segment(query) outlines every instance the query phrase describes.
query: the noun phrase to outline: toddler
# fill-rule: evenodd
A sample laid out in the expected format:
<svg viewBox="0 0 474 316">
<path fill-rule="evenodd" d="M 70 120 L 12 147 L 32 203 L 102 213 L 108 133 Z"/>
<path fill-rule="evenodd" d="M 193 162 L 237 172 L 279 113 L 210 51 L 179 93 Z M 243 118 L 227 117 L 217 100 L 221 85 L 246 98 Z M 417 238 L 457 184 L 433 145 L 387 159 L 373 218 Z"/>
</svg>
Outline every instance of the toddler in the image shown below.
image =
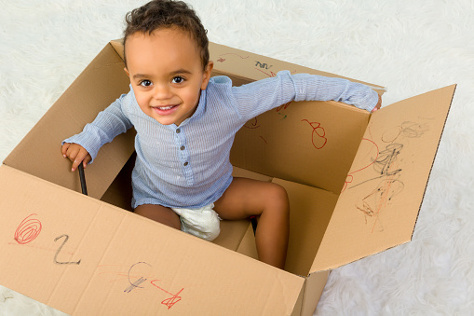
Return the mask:
<svg viewBox="0 0 474 316">
<path fill-rule="evenodd" d="M 137 131 L 135 146 L 137 157 L 132 176 L 133 197 L 132 204 L 135 213 L 211 241 L 219 235 L 219 219 L 236 220 L 257 216 L 259 222 L 255 235 L 259 260 L 284 269 L 289 233 L 289 205 L 286 190 L 279 185 L 250 179 L 233 177 L 229 156 L 235 134 L 247 121 L 264 112 L 292 101 L 315 100 L 336 100 L 371 111 L 380 107 L 380 99 L 377 93 L 366 86 L 341 79 L 304 74 L 291 75 L 288 71 L 279 72 L 277 76 L 234 88 L 230 78 L 222 76 L 210 78 L 214 63 L 209 60 L 208 43 L 206 32 L 195 12 L 181 1 L 154 0 L 128 13 L 126 17 L 127 25 L 124 34 L 125 71 L 130 78 L 130 91 L 116 100 L 80 133 L 65 140 L 62 145 L 62 155 L 72 160 L 72 172 L 82 163 L 84 167 L 95 159 L 101 146 L 132 127 Z"/>
</svg>

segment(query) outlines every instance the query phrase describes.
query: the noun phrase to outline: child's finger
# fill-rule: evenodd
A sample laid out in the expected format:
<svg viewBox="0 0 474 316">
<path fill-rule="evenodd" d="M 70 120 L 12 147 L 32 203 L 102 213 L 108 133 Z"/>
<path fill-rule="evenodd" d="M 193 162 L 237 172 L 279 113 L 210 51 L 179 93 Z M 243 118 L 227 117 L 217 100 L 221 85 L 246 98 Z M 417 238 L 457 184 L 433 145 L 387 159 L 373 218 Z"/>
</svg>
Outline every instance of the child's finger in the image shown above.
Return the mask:
<svg viewBox="0 0 474 316">
<path fill-rule="evenodd" d="M 79 148 L 70 156 L 70 158 L 73 162 L 71 171 L 75 171 L 79 165 L 80 164 L 82 163 L 87 153 Z"/>
<path fill-rule="evenodd" d="M 81 165 L 82 160 L 80 160 L 76 159 L 75 161 L 74 159 L 71 170 L 73 173 L 78 167 L 80 163 Z"/>
<path fill-rule="evenodd" d="M 79 147 L 79 151 L 74 160 L 73 166 L 73 170 L 71 171 L 75 171 L 78 166 L 82 163 L 83 167 L 86 168 L 88 163 L 93 159 L 91 157 L 87 150 L 82 147 Z"/>
<path fill-rule="evenodd" d="M 62 145 L 61 150 L 61 152 L 64 158 L 67 158 L 67 155 L 66 154 L 68 149 L 70 145 L 69 143 L 64 143 L 66 144 Z"/>
<path fill-rule="evenodd" d="M 69 146 L 66 152 L 66 156 L 72 161 L 74 161 L 76 158 L 79 152 L 79 149 L 75 146 Z"/>
<path fill-rule="evenodd" d="M 92 158 L 91 158 L 90 154 L 87 154 L 83 161 L 83 167 L 86 168 L 88 163 L 90 162 Z"/>
<path fill-rule="evenodd" d="M 379 95 L 378 103 L 376 105 L 371 112 L 374 112 L 381 108 L 382 100 L 381 96 Z"/>
<path fill-rule="evenodd" d="M 76 155 L 76 159 L 73 162 L 71 171 L 75 171 L 82 162 L 83 164 L 83 159 L 79 154 L 77 157 Z"/>
<path fill-rule="evenodd" d="M 382 98 L 379 94 L 379 99 L 377 105 L 376 104 L 376 109 L 380 109 L 382 104 Z"/>
</svg>

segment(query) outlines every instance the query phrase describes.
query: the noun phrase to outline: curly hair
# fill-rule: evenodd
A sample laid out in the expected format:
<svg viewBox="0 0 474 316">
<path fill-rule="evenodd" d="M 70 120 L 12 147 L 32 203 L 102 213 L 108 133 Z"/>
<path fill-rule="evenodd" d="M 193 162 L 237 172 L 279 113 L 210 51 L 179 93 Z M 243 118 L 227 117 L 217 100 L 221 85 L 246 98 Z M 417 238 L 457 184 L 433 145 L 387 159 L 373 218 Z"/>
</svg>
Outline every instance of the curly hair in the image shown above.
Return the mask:
<svg viewBox="0 0 474 316">
<path fill-rule="evenodd" d="M 201 60 L 204 70 L 209 62 L 209 54 L 207 33 L 195 11 L 182 1 L 164 0 L 153 0 L 146 4 L 127 13 L 125 18 L 126 24 L 123 41 L 124 49 L 124 59 L 126 65 L 125 47 L 127 38 L 134 33 L 138 32 L 151 34 L 155 30 L 162 28 L 172 28 L 176 27 L 189 34 L 196 42 L 201 51 Z"/>
</svg>

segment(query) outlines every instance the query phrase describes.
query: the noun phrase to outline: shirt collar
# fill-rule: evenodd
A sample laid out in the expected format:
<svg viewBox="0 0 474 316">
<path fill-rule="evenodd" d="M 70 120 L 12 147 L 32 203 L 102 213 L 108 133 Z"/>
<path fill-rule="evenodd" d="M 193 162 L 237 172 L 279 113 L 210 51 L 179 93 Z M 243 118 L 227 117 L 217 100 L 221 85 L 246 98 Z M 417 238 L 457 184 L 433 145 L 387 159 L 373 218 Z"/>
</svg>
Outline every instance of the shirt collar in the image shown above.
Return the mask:
<svg viewBox="0 0 474 316">
<path fill-rule="evenodd" d="M 186 119 L 181 123 L 179 127 L 181 127 L 185 125 L 194 120 L 196 120 L 200 118 L 204 114 L 206 110 L 207 100 L 207 89 L 205 90 L 201 90 L 201 91 L 197 107 L 195 111 L 192 116 Z M 173 124 L 173 125 L 177 126 L 174 124 Z"/>
</svg>

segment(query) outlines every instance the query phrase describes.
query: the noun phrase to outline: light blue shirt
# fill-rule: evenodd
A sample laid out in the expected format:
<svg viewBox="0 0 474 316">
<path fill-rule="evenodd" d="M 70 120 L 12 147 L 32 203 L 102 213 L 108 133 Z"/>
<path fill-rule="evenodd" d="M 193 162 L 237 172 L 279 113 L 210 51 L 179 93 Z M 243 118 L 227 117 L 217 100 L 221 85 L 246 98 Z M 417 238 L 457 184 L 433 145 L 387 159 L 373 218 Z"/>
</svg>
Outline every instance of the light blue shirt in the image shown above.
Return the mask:
<svg viewBox="0 0 474 316">
<path fill-rule="evenodd" d="M 178 126 L 160 124 L 154 119 L 144 114 L 137 103 L 132 88 L 129 93 L 123 95 L 98 115 L 92 123 L 86 125 L 83 132 L 63 141 L 79 144 L 85 148 L 94 160 L 100 148 L 119 134 L 123 133 L 133 126 L 136 130 L 135 147 L 137 157 L 132 176 L 133 197 L 132 204 L 133 209 L 142 204 L 159 204 L 167 207 L 188 208 L 199 208 L 214 202 L 221 197 L 232 181 L 232 166 L 229 160 L 230 152 L 236 133 L 247 121 L 271 109 L 292 101 L 316 100 L 321 101 L 333 100 L 351 104 L 368 111 L 372 110 L 378 102 L 378 94 L 367 86 L 342 79 L 303 74 L 292 75 L 287 71 L 281 71 L 276 76 L 238 87 L 233 87 L 231 79 L 223 76 L 212 77 L 206 90 L 202 91 L 196 111 Z"/>
</svg>

